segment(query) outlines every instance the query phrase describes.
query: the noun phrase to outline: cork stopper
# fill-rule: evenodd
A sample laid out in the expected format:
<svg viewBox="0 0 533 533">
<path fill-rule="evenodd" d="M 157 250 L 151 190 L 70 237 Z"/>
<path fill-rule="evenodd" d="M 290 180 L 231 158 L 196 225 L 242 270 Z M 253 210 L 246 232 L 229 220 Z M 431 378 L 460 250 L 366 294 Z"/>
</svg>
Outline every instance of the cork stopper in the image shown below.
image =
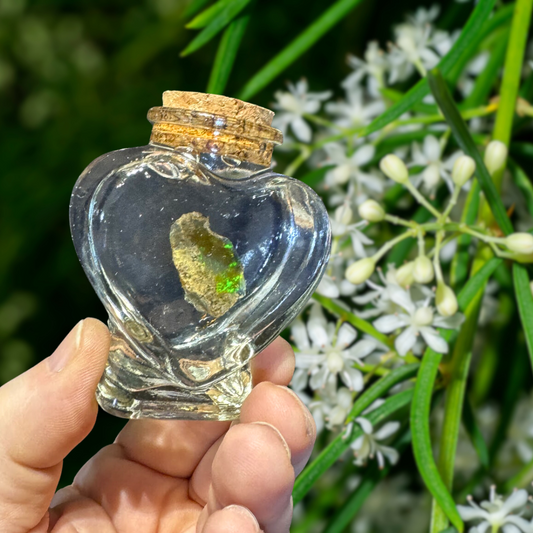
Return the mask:
<svg viewBox="0 0 533 533">
<path fill-rule="evenodd" d="M 219 95 L 209 94 L 196 92 L 178 91 L 165 91 L 163 94 L 163 107 L 178 108 L 226 116 L 239 120 L 263 124 L 270 127 L 275 113 L 268 109 L 233 98 Z"/>
<path fill-rule="evenodd" d="M 281 132 L 271 126 L 274 112 L 259 106 L 225 96 L 183 91 L 165 91 L 163 95 L 163 107 L 156 107 L 149 110 L 148 119 L 153 125 L 150 142 L 175 147 L 185 147 L 197 153 L 212 153 L 231 157 L 269 167 L 274 146 L 281 143 L 283 138 Z"/>
</svg>

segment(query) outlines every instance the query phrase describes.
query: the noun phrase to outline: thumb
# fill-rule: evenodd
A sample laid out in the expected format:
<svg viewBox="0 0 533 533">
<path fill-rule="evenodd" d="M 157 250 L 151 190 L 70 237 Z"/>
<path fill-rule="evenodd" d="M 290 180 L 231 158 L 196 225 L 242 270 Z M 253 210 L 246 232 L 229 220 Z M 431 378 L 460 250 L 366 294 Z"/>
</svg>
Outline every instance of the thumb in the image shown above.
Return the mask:
<svg viewBox="0 0 533 533">
<path fill-rule="evenodd" d="M 64 458 L 91 430 L 95 422 L 97 411 L 95 389 L 104 369 L 109 349 L 109 333 L 105 325 L 94 319 L 86 319 L 77 324 L 52 355 L 20 376 L 0 388 L 0 530 L 4 533 L 26 533 L 39 524 L 46 530 L 47 510 L 58 483 Z"/>
</svg>

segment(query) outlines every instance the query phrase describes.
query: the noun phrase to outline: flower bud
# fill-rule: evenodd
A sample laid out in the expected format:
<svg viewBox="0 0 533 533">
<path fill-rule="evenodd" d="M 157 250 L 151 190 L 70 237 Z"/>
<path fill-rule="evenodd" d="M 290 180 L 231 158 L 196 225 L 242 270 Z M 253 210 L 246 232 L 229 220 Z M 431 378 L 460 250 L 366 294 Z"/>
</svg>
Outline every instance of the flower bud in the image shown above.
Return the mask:
<svg viewBox="0 0 533 533">
<path fill-rule="evenodd" d="M 438 311 L 442 316 L 449 317 L 453 315 L 457 312 L 458 308 L 458 304 L 456 296 L 453 290 L 448 286 L 443 283 L 440 283 L 437 288 L 436 295 L 436 306 Z"/>
<path fill-rule="evenodd" d="M 456 159 L 453 167 L 452 174 L 452 179 L 455 185 L 459 187 L 463 187 L 472 176 L 475 170 L 476 166 L 474 161 L 470 156 L 463 155 Z"/>
<path fill-rule="evenodd" d="M 414 267 L 414 260 L 401 266 L 396 272 L 396 281 L 403 287 L 407 287 L 411 285 L 414 281 L 413 273 Z"/>
<path fill-rule="evenodd" d="M 408 182 L 408 171 L 406 166 L 404 162 L 397 156 L 393 154 L 390 154 L 381 159 L 380 163 L 380 167 L 383 173 L 391 179 L 396 182 L 402 184 Z"/>
<path fill-rule="evenodd" d="M 345 275 L 346 279 L 354 285 L 358 285 L 364 282 L 371 276 L 375 269 L 375 263 L 374 259 L 368 257 L 360 260 L 354 263 L 347 268 Z"/>
<path fill-rule="evenodd" d="M 343 225 L 347 225 L 351 222 L 353 214 L 352 210 L 348 204 L 349 203 L 344 203 L 338 207 L 335 211 L 335 221 Z"/>
<path fill-rule="evenodd" d="M 490 174 L 492 175 L 503 167 L 507 158 L 508 150 L 505 144 L 499 141 L 491 141 L 488 145 L 485 151 L 484 157 L 484 161 L 487 168 Z"/>
<path fill-rule="evenodd" d="M 430 259 L 426 256 L 419 256 L 414 262 L 413 273 L 413 277 L 415 281 L 422 284 L 431 282 L 434 277 L 434 272 L 433 265 Z"/>
<path fill-rule="evenodd" d="M 359 206 L 358 211 L 361 218 L 370 222 L 379 222 L 383 220 L 385 216 L 385 212 L 383 208 L 375 200 L 369 199 L 364 202 Z"/>
<path fill-rule="evenodd" d="M 518 232 L 510 235 L 505 238 L 505 246 L 510 250 L 517 253 L 524 254 L 529 254 L 533 253 L 533 235 L 523 232 Z"/>
</svg>

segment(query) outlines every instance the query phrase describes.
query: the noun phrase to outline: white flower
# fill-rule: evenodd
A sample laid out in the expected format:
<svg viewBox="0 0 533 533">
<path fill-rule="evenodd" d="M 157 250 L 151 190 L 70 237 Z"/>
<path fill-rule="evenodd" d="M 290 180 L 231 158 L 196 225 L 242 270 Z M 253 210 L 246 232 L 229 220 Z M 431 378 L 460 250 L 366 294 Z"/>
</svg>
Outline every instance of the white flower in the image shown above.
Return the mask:
<svg viewBox="0 0 533 533">
<path fill-rule="evenodd" d="M 393 314 L 403 309 L 392 300 L 392 295 L 400 285 L 397 274 L 398 272 L 393 265 L 389 265 L 385 277 L 380 269 L 377 270 L 382 282 L 382 287 L 369 280 L 366 283 L 371 290 L 363 294 L 352 299 L 357 305 L 365 305 L 369 303 L 373 304 L 374 308 L 365 310 L 357 313 L 360 317 L 365 319 L 375 317 L 384 314 Z M 423 299 L 434 296 L 432 290 L 422 285 L 414 284 L 410 288 L 409 293 L 414 300 Z"/>
<path fill-rule="evenodd" d="M 526 490 L 516 490 L 504 501 L 503 497 L 497 494 L 493 485 L 490 491 L 490 497 L 488 501 L 484 501 L 479 505 L 474 502 L 471 496 L 468 497 L 468 506 L 457 505 L 457 509 L 463 520 L 467 521 L 482 520 L 473 530 L 479 533 L 484 533 L 490 528 L 490 533 L 496 533 L 501 530 L 505 533 L 533 533 L 533 525 L 515 512 L 521 513 L 528 501 L 528 494 Z"/>
<path fill-rule="evenodd" d="M 356 257 L 366 257 L 365 247 L 373 244 L 372 240 L 364 234 L 362 230 L 367 227 L 368 222 L 364 220 L 352 223 L 346 223 L 346 219 L 345 216 L 347 202 L 337 208 L 334 217 L 330 217 L 330 222 L 333 236 L 338 238 L 347 237 L 351 239 L 353 250 Z"/>
<path fill-rule="evenodd" d="M 328 171 L 326 175 L 325 182 L 327 186 L 339 185 L 347 183 L 351 178 L 355 183 L 381 194 L 383 187 L 379 181 L 376 181 L 373 175 L 363 171 L 361 168 L 370 162 L 374 156 L 375 148 L 373 145 L 361 145 L 352 155 L 348 155 L 346 147 L 339 143 L 329 143 L 324 148 L 327 158 L 323 165 L 334 165 L 335 168 Z"/>
<path fill-rule="evenodd" d="M 331 430 L 343 425 L 352 407 L 353 403 L 352 392 L 345 387 L 336 388 L 336 383 L 330 380 L 325 388 L 320 391 L 319 398 L 310 402 L 308 406 L 315 420 L 317 427 L 317 433 L 324 427 Z"/>
<path fill-rule="evenodd" d="M 440 183 L 441 177 L 446 183 L 450 191 L 453 191 L 453 183 L 450 176 L 450 173 L 457 157 L 461 156 L 461 152 L 457 151 L 445 160 L 442 160 L 441 146 L 437 138 L 432 135 L 427 135 L 421 148 L 417 142 L 413 143 L 412 152 L 412 162 L 409 166 L 423 166 L 426 168 L 413 181 L 417 187 L 422 183 L 424 187 L 429 193 L 433 194 Z"/>
<path fill-rule="evenodd" d="M 278 111 L 273 120 L 273 126 L 281 130 L 285 136 L 289 125 L 298 140 L 309 143 L 311 141 L 312 131 L 308 123 L 304 120 L 303 115 L 308 114 L 313 114 L 318 112 L 322 101 L 328 99 L 331 95 L 331 91 L 327 91 L 316 93 L 308 92 L 307 80 L 303 79 L 295 84 L 288 83 L 288 87 L 290 92 L 278 91 L 275 94 L 277 101 L 272 107 Z"/>
<path fill-rule="evenodd" d="M 346 101 L 332 102 L 328 102 L 325 106 L 326 113 L 327 112 L 335 117 L 334 123 L 343 128 L 354 128 L 366 125 L 374 118 L 381 114 L 385 109 L 385 104 L 380 98 L 373 101 L 365 102 L 362 88 L 356 86 L 346 90 Z"/>
<path fill-rule="evenodd" d="M 416 67 L 419 72 L 424 75 L 426 70 L 430 69 L 437 65 L 440 59 L 433 46 L 432 39 L 432 33 L 433 29 L 427 16 L 428 12 L 419 9 L 410 22 L 401 24 L 395 27 L 395 34 L 396 38 L 395 45 L 392 49 L 388 57 L 390 68 L 389 84 L 393 84 L 399 81 L 403 81 L 411 75 Z"/>
<path fill-rule="evenodd" d="M 400 423 L 395 421 L 386 423 L 378 430 L 374 434 L 374 429 L 370 421 L 363 417 L 359 417 L 354 420 L 361 427 L 363 434 L 356 438 L 350 446 L 354 451 L 355 461 L 353 463 L 359 466 L 364 465 L 369 461 L 367 460 L 376 457 L 380 470 L 385 466 L 385 457 L 391 464 L 395 464 L 398 460 L 399 456 L 398 452 L 393 448 L 379 443 L 379 441 L 385 440 L 399 430 Z"/>
<path fill-rule="evenodd" d="M 368 43 L 363 60 L 352 55 L 349 55 L 347 61 L 350 67 L 354 69 L 352 73 L 341 83 L 342 87 L 349 90 L 355 87 L 359 86 L 364 77 L 367 76 L 367 88 L 370 95 L 376 98 L 380 96 L 380 89 L 384 87 L 384 80 L 386 71 L 388 67 L 387 57 L 381 49 L 376 41 L 372 41 Z"/>
<path fill-rule="evenodd" d="M 357 336 L 356 330 L 348 324 L 344 323 L 335 335 L 336 327 L 334 323 L 328 323 L 319 304 L 313 304 L 306 326 L 299 318 L 294 322 L 291 329 L 292 339 L 299 350 L 296 354 L 296 368 L 306 369 L 310 376 L 309 386 L 314 390 L 325 387 L 328 381 L 339 376 L 345 385 L 351 390 L 359 391 L 363 389 L 363 377 L 361 371 L 352 367 L 355 362 L 362 364 L 361 359 L 367 356 L 375 350 L 379 343 L 370 339 L 363 339 L 351 346 Z"/>
<path fill-rule="evenodd" d="M 450 329 L 455 329 L 463 322 L 464 316 L 458 313 L 451 317 L 436 316 L 429 304 L 429 298 L 422 303 L 418 302 L 413 302 L 409 291 L 398 287 L 389 287 L 390 299 L 403 310 L 394 314 L 382 316 L 373 323 L 375 328 L 382 333 L 390 333 L 401 328 L 405 328 L 395 341 L 395 348 L 400 356 L 406 355 L 413 347 L 417 341 L 417 338 L 420 334 L 428 346 L 438 353 L 448 353 L 448 344 L 432 326 Z"/>
</svg>

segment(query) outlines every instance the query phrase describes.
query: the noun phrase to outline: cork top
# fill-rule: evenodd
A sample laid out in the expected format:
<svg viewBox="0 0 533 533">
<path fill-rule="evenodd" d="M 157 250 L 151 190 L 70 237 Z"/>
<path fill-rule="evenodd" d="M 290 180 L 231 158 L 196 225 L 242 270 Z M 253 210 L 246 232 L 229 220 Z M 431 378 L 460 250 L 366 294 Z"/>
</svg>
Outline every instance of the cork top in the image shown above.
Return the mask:
<svg viewBox="0 0 533 533">
<path fill-rule="evenodd" d="M 183 147 L 198 153 L 208 153 L 231 157 L 265 166 L 270 165 L 274 145 L 282 143 L 283 134 L 271 126 L 274 113 L 268 109 L 233 98 L 218 95 L 181 91 L 165 91 L 163 95 L 163 106 L 151 108 L 148 112 L 148 119 L 153 125 L 150 142 L 178 148 Z"/>
<path fill-rule="evenodd" d="M 268 109 L 233 98 L 220 95 L 183 91 L 165 91 L 163 94 L 163 107 L 184 109 L 226 116 L 236 119 L 270 126 L 274 116 L 274 112 Z"/>
</svg>

